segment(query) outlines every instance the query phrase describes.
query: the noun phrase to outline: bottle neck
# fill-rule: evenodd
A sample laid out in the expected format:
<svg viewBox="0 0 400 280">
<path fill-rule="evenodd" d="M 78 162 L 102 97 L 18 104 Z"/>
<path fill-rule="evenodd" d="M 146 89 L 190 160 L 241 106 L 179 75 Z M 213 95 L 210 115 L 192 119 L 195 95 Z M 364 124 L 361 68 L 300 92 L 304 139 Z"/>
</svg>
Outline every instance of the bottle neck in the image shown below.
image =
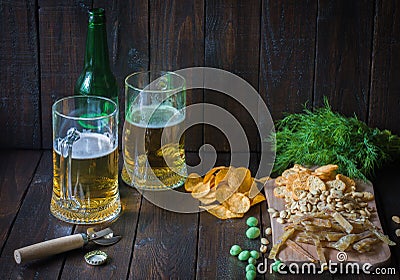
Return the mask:
<svg viewBox="0 0 400 280">
<path fill-rule="evenodd" d="M 106 27 L 105 23 L 89 23 L 88 27 L 87 36 L 85 56 L 84 63 L 86 69 L 90 69 L 103 72 L 108 72 L 112 70 L 110 70 L 108 49 L 107 40 Z"/>
</svg>

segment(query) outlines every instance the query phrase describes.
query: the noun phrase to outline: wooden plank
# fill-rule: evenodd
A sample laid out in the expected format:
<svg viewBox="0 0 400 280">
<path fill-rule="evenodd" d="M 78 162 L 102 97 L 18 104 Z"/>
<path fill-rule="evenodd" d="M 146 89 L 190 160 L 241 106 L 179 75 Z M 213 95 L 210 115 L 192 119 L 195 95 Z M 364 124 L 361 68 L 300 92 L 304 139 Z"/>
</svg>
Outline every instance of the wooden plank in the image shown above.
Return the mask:
<svg viewBox="0 0 400 280">
<path fill-rule="evenodd" d="M 314 71 L 315 38 L 316 28 L 316 21 L 317 1 L 270 1 L 264 0 L 262 9 L 261 38 L 259 91 L 263 99 L 267 105 L 274 120 L 282 118 L 285 113 L 291 113 L 300 112 L 306 102 L 312 100 L 312 95 Z M 263 122 L 263 116 L 260 116 L 260 122 Z"/>
<path fill-rule="evenodd" d="M 248 262 L 241 262 L 235 257 L 229 255 L 229 251 L 232 245 L 236 244 L 247 250 L 258 250 L 260 246 L 260 239 L 251 240 L 246 237 L 245 233 L 247 229 L 246 220 L 249 216 L 254 216 L 261 222 L 260 211 L 260 207 L 264 202 L 254 206 L 245 214 L 243 218 L 237 219 L 220 220 L 205 211 L 200 213 L 198 249 L 196 279 L 245 279 L 245 268 Z M 231 154 L 227 153 L 224 154 L 220 153 L 217 158 L 216 166 L 222 165 L 229 166 Z M 258 157 L 256 153 L 252 153 L 249 168 L 254 175 L 258 167 Z"/>
<path fill-rule="evenodd" d="M 357 115 L 359 119 L 366 121 L 367 116 L 369 83 L 372 32 L 373 20 L 373 1 L 345 1 L 321 0 L 318 6 L 316 51 L 315 66 L 314 106 L 320 107 L 323 103 L 323 97 L 327 96 L 330 103 L 333 109 L 349 116 Z"/>
<path fill-rule="evenodd" d="M 33 177 L 36 167 L 39 162 L 42 151 L 16 150 L 2 150 L 0 153 L 0 206 L 1 204 L 0 213 L 0 254 L 6 241 L 14 220 L 19 210 L 23 200 L 24 195 Z"/>
<path fill-rule="evenodd" d="M 149 10 L 150 40 L 150 70 L 177 70 L 190 67 L 204 66 L 204 0 L 188 1 L 180 0 L 176 1 L 172 0 L 164 1 L 156 0 L 150 2 Z M 199 124 L 188 129 L 185 133 L 185 149 L 188 151 L 197 151 L 203 143 L 203 125 Z M 203 103 L 203 90 L 186 90 L 186 102 L 187 106 L 197 103 Z M 187 109 L 187 118 L 194 117 Z"/>
<path fill-rule="evenodd" d="M 141 195 L 134 189 L 128 186 L 120 179 L 119 188 L 122 208 L 122 212 L 118 219 L 107 225 L 112 229 L 115 235 L 121 235 L 122 239 L 118 243 L 108 247 L 102 247 L 91 242 L 82 249 L 77 252 L 72 252 L 68 256 L 63 268 L 61 279 L 81 279 L 85 278 L 98 279 L 126 279 L 129 270 L 133 246 L 136 235 L 136 230 L 141 202 Z M 109 256 L 109 260 L 106 265 L 99 267 L 94 270 L 93 267 L 87 265 L 83 258 L 84 254 L 93 250 L 98 250 L 102 250 Z M 86 232 L 89 226 L 77 226 L 74 233 Z M 121 171 L 123 161 L 121 156 L 119 160 Z M 107 226 L 103 223 L 102 228 Z"/>
<path fill-rule="evenodd" d="M 137 228 L 136 239 L 134 244 L 133 255 L 130 267 L 129 279 L 168 279 L 178 277 L 188 278 L 195 274 L 196 253 L 198 225 L 198 214 L 185 214 L 177 213 L 162 209 L 143 199 Z"/>
<path fill-rule="evenodd" d="M 400 88 L 400 69 L 397 64 L 400 60 L 400 24 L 398 19 L 400 18 L 400 7 L 398 1 L 390 1 L 380 0 L 376 2 L 372 63 L 371 80 L 370 106 L 369 115 L 369 124 L 374 127 L 384 128 L 392 130 L 395 134 L 400 134 L 400 126 L 398 110 L 399 110 L 400 98 L 399 92 Z"/>
<path fill-rule="evenodd" d="M 40 8 L 45 7 L 70 7 L 72 2 L 71 1 L 57 0 L 38 0 L 38 5 Z M 78 4 L 82 9 L 87 10 L 91 8 L 93 0 L 80 0 Z M 76 5 L 76 3 L 75 3 L 71 5 Z"/>
<path fill-rule="evenodd" d="M 69 6 L 54 6 L 46 7 L 47 1 L 43 1 L 44 6 L 39 9 L 40 64 L 41 70 L 41 109 L 43 148 L 52 148 L 51 107 L 55 100 L 64 96 L 73 95 L 73 88 L 76 80 L 83 67 L 86 34 L 88 17 L 87 14 L 87 7 L 92 2 L 85 0 L 80 6 L 78 2 L 71 3 Z"/>
<path fill-rule="evenodd" d="M 49 209 L 52 192 L 52 155 L 51 151 L 44 152 L 24 200 L 11 231 L 0 258 L 0 279 L 57 279 L 61 269 L 63 261 L 66 255 L 62 254 L 48 258 L 21 265 L 17 265 L 14 260 L 13 251 L 16 249 L 39 242 L 71 234 L 73 229 L 73 225 L 67 224 L 58 220 L 51 215 Z"/>
<path fill-rule="evenodd" d="M 260 13 L 261 1 L 242 1 L 210 1 L 206 2 L 205 13 L 205 66 L 223 69 L 231 72 L 243 78 L 257 90 L 258 86 L 259 58 L 260 26 Z M 204 132 L 204 142 L 210 144 L 219 152 L 226 152 L 231 150 L 229 142 L 230 139 L 226 139 L 220 130 L 234 131 L 239 129 L 244 129 L 248 138 L 251 151 L 257 151 L 259 139 L 255 121 L 253 121 L 246 109 L 239 103 L 225 94 L 218 92 L 205 90 L 204 103 L 209 104 L 214 104 L 230 112 L 240 123 L 240 128 L 231 123 L 226 123 L 224 127 L 216 128 L 210 125 L 205 125 Z M 223 86 L 228 87 L 232 81 L 220 81 Z M 241 150 L 232 150 L 232 152 L 241 152 L 246 151 L 246 147 L 242 147 Z M 257 110 L 257 100 L 252 105 L 253 110 Z"/>
<path fill-rule="evenodd" d="M 0 140 L 0 146 L 4 148 L 10 147 L 31 149 L 41 147 L 41 137 L 39 89 L 39 57 L 35 1 L 21 1 L 0 1 L 0 8 L 1 13 L 0 24 L 2 27 L 0 33 L 0 43 L 2 50 L 0 57 L 0 82 L 2 89 L 0 92 L 0 130 L 4 133 Z"/>
</svg>

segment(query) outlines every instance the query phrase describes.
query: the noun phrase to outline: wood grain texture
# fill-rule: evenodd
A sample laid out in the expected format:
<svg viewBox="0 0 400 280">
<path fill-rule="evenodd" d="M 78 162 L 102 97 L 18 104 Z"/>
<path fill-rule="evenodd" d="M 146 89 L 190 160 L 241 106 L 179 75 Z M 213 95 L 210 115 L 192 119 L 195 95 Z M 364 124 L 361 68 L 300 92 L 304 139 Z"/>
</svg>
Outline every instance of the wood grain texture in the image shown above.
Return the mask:
<svg viewBox="0 0 400 280">
<path fill-rule="evenodd" d="M 60 272 L 65 255 L 59 255 L 49 258 L 32 262 L 26 265 L 17 265 L 14 260 L 13 253 L 15 249 L 43 241 L 72 234 L 73 225 L 69 225 L 58 220 L 51 215 L 49 209 L 52 190 L 52 153 L 49 151 L 44 152 L 28 190 L 11 231 L 0 258 L 0 279 L 57 279 Z"/>
<path fill-rule="evenodd" d="M 257 90 L 258 86 L 259 56 L 260 28 L 260 13 L 261 1 L 207 1 L 205 9 L 205 66 L 210 67 L 219 68 L 233 73 L 244 79 Z M 240 123 L 240 127 L 235 126 L 232 122 L 228 122 L 222 127 L 216 128 L 210 125 L 206 125 L 204 131 L 204 142 L 210 144 L 218 151 L 224 152 L 228 151 L 237 152 L 243 152 L 247 148 L 242 146 L 242 150 L 232 150 L 229 141 L 231 139 L 226 139 L 221 131 L 232 131 L 243 129 L 246 133 L 250 146 L 250 151 L 257 151 L 259 139 L 256 126 L 256 120 L 252 120 L 249 114 L 241 104 L 223 93 L 207 90 L 206 89 L 204 99 L 205 104 L 214 104 L 230 112 Z M 227 83 L 226 88 L 233 81 L 224 81 L 220 80 L 221 84 Z M 257 102 L 251 106 L 253 111 L 257 111 Z"/>
<path fill-rule="evenodd" d="M 43 1 L 43 5 L 39 10 L 39 19 L 41 83 L 41 111 L 43 148 L 52 148 L 52 124 L 51 107 L 55 100 L 65 96 L 73 95 L 73 88 L 76 80 L 83 67 L 86 35 L 88 17 L 87 12 L 89 1 L 83 2 L 87 4 L 72 3 L 68 6 L 54 6 L 46 7 L 47 1 Z"/>
<path fill-rule="evenodd" d="M 356 114 L 360 120 L 366 121 L 368 110 L 368 99 L 371 58 L 371 47 L 373 20 L 373 1 L 344 1 L 322 0 L 318 2 L 315 68 L 314 105 L 318 107 L 323 105 L 323 97 L 326 96 L 333 109 L 349 116 Z"/>
<path fill-rule="evenodd" d="M 150 43 L 149 47 L 150 53 L 150 70 L 171 70 L 177 70 L 190 67 L 204 66 L 204 0 L 187 1 L 181 0 L 172 0 L 164 1 L 156 0 L 154 1 L 149 1 L 150 5 L 149 17 L 150 35 Z M 203 125 L 199 124 L 188 129 L 185 133 L 185 149 L 188 151 L 197 151 L 203 143 Z M 196 90 L 186 90 L 187 99 L 186 102 L 187 106 L 197 103 L 203 102 L 203 90 L 200 89 Z M 194 116 L 187 110 L 187 119 Z"/>
<path fill-rule="evenodd" d="M 0 140 L 0 146 L 4 148 L 10 147 L 21 148 L 41 148 L 41 129 L 39 119 L 40 112 L 39 59 L 38 32 L 36 18 L 36 10 L 35 1 L 28 0 L 24 1 L 0 1 L 0 8 L 1 15 L 0 20 L 0 45 L 2 50 L 0 53 L 0 82 L 1 86 L 0 95 L 0 129 L 4 135 Z"/>
<path fill-rule="evenodd" d="M 81 279 L 83 274 L 89 275 L 93 279 L 126 279 L 129 269 L 132 256 L 132 252 L 134 241 L 137 235 L 135 235 L 141 203 L 141 196 L 136 190 L 128 186 L 120 179 L 119 182 L 119 190 L 121 199 L 122 211 L 118 219 L 109 223 L 103 224 L 96 226 L 102 228 L 109 227 L 113 230 L 114 234 L 122 236 L 122 238 L 118 243 L 111 246 L 100 246 L 91 242 L 83 248 L 69 254 L 62 271 L 61 279 Z M 100 249 L 106 253 L 109 257 L 107 264 L 94 269 L 83 261 L 83 257 L 86 253 L 96 249 Z M 86 232 L 89 226 L 77 226 L 74 233 Z M 119 160 L 121 171 L 123 161 L 121 156 Z"/>
<path fill-rule="evenodd" d="M 4 150 L 0 152 L 0 232 L 0 255 L 8 235 L 8 230 L 10 229 L 22 203 L 25 194 L 33 177 L 42 152 L 40 151 L 8 151 Z"/>
<path fill-rule="evenodd" d="M 130 267 L 129 279 L 173 279 L 177 277 L 181 277 L 185 278 L 195 274 L 196 254 L 198 223 L 198 214 L 182 214 L 162 209 L 143 199 L 140 211 L 139 222 L 137 227 L 132 259 Z"/>
<path fill-rule="evenodd" d="M 288 112 L 292 113 L 301 111 L 305 103 L 312 100 L 312 95 L 314 71 L 315 38 L 316 28 L 316 23 L 317 1 L 272 1 L 264 0 L 262 10 L 261 33 L 260 68 L 259 78 L 260 84 L 259 91 L 263 99 L 266 103 L 274 120 L 282 118 L 284 114 Z M 264 121 L 260 118 L 260 122 Z"/>
<path fill-rule="evenodd" d="M 376 2 L 374 34 L 372 64 L 371 81 L 371 88 L 369 110 L 369 124 L 374 127 L 384 128 L 392 130 L 395 134 L 400 134 L 400 120 L 399 116 L 400 102 L 400 69 L 399 65 L 400 57 L 400 25 L 399 21 L 400 15 L 400 3 L 397 1 L 382 1 L 380 0 Z"/>
</svg>

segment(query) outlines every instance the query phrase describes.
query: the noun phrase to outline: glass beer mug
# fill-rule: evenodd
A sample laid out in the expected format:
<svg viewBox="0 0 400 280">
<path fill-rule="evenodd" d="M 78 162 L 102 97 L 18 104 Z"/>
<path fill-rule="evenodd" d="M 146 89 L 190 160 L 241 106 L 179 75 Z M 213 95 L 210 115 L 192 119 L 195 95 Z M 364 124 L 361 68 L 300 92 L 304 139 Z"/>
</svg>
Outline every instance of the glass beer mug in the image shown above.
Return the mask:
<svg viewBox="0 0 400 280">
<path fill-rule="evenodd" d="M 53 125 L 53 191 L 50 208 L 51 213 L 56 217 L 64 221 L 77 224 L 89 224 L 98 223 L 114 219 L 121 211 L 118 182 L 118 108 L 115 102 L 107 98 L 92 96 L 71 96 L 56 101 L 52 107 Z"/>
<path fill-rule="evenodd" d="M 164 190 L 178 187 L 182 185 L 187 175 L 184 146 L 184 127 L 186 102 L 185 79 L 181 76 L 172 72 L 139 72 L 129 75 L 125 80 L 125 119 L 123 135 L 123 146 L 124 166 L 122 177 L 127 184 L 142 190 Z"/>
</svg>

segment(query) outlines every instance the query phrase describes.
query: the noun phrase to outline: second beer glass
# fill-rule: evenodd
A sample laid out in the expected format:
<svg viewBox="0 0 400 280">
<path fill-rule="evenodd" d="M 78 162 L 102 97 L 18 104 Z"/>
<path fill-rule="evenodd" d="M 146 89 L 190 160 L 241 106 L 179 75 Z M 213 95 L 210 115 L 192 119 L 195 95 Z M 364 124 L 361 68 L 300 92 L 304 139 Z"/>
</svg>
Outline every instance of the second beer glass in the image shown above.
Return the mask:
<svg viewBox="0 0 400 280">
<path fill-rule="evenodd" d="M 129 75 L 125 80 L 125 119 L 123 135 L 123 145 L 124 167 L 122 175 L 124 181 L 130 185 L 143 190 L 164 190 L 178 187 L 183 184 L 187 174 L 186 168 L 184 146 L 184 127 L 186 102 L 185 79 L 181 76 L 172 72 L 139 72 Z"/>
</svg>

